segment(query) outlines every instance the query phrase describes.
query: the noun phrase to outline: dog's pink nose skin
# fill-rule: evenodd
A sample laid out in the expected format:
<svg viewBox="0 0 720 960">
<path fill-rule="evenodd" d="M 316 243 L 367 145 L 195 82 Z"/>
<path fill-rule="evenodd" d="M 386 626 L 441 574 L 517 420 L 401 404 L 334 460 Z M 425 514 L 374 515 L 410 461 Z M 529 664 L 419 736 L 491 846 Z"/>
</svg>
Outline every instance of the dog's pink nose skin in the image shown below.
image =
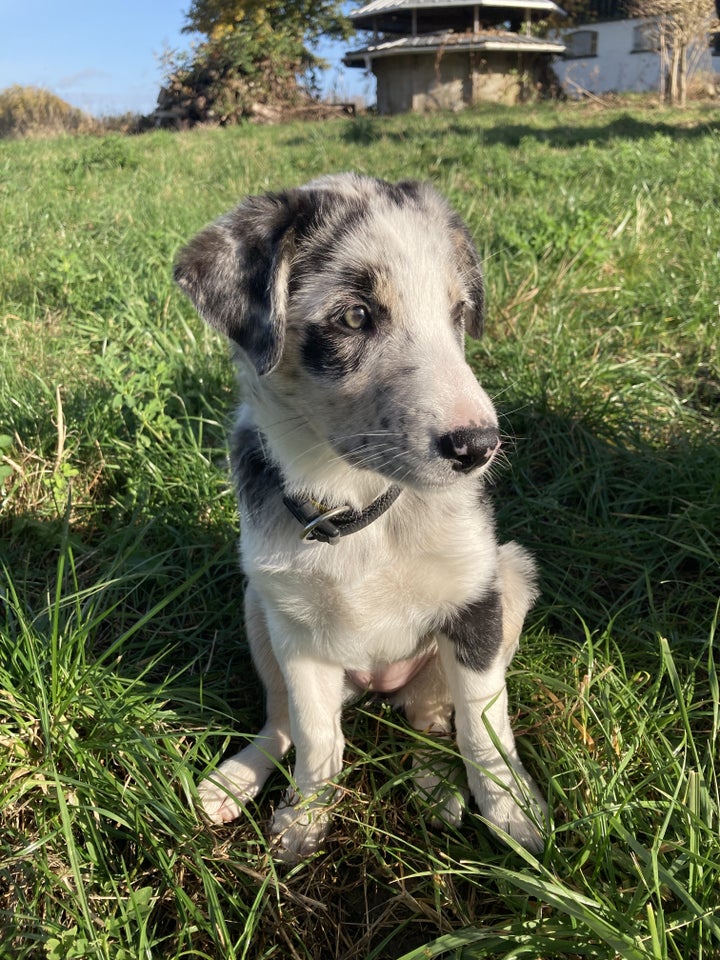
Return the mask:
<svg viewBox="0 0 720 960">
<path fill-rule="evenodd" d="M 441 436 L 437 442 L 439 451 L 442 457 L 451 461 L 453 470 L 464 473 L 468 473 L 489 463 L 492 458 L 500 447 L 500 439 L 498 430 L 494 427 L 462 427 Z"/>
</svg>

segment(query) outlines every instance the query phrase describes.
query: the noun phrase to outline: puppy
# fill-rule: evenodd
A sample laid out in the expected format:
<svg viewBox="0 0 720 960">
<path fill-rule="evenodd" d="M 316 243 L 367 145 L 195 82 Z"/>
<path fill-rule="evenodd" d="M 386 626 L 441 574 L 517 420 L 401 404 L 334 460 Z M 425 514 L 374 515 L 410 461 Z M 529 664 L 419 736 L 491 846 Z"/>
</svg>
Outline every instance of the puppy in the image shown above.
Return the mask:
<svg viewBox="0 0 720 960">
<path fill-rule="evenodd" d="M 515 651 L 526 612 L 537 597 L 533 559 L 515 542 L 499 546 L 482 481 L 500 446 L 496 411 L 464 358 L 464 336 L 480 337 L 484 311 L 482 269 L 466 226 L 430 185 L 412 181 L 394 183 L 347 174 L 324 177 L 285 192 L 251 197 L 196 236 L 176 259 L 175 278 L 203 318 L 229 338 L 245 393 L 231 440 L 231 465 L 239 500 L 247 639 L 267 696 L 267 721 L 258 736 L 199 785 L 205 815 L 215 824 L 235 819 L 293 744 L 296 750 L 293 786 L 275 813 L 270 829 L 278 856 L 291 861 L 315 851 L 324 838 L 343 756 L 342 707 L 366 691 L 377 691 L 405 710 L 410 725 L 429 734 L 450 735 L 453 722 L 472 794 L 483 816 L 531 850 L 542 848 L 546 806 L 519 759 L 508 717 L 505 673 Z M 458 823 L 463 805 L 437 774 L 417 766 L 418 786 L 435 798 L 438 818 Z"/>
</svg>

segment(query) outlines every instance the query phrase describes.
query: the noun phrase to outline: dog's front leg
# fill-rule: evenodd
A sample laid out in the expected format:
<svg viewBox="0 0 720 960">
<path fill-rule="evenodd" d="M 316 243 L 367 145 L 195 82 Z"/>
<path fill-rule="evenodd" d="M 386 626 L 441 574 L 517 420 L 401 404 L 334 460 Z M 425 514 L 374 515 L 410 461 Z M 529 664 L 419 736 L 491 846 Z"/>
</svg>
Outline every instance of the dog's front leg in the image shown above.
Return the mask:
<svg viewBox="0 0 720 960">
<path fill-rule="evenodd" d="M 205 815 L 214 824 L 229 822 L 239 816 L 248 803 L 257 796 L 267 779 L 290 748 L 291 744 L 287 693 L 282 673 L 271 644 L 265 614 L 257 592 L 251 584 L 246 588 L 245 601 L 246 634 L 255 666 L 265 688 L 267 713 L 266 721 L 262 729 L 243 750 L 228 758 L 199 785 L 199 795 Z"/>
<path fill-rule="evenodd" d="M 444 634 L 438 637 L 438 647 L 455 705 L 455 721 L 458 747 L 466 764 L 469 786 L 482 814 L 528 849 L 537 851 L 543 848 L 543 833 L 547 812 L 546 804 L 519 758 L 508 715 L 505 673 L 516 647 L 516 639 L 503 630 L 503 605 L 499 594 L 491 593 L 487 598 L 470 606 L 448 625 Z"/>
<path fill-rule="evenodd" d="M 283 803 L 276 809 L 271 826 L 271 834 L 275 836 L 276 855 L 281 859 L 294 861 L 317 850 L 326 835 L 330 819 L 328 808 L 336 793 L 332 781 L 341 771 L 344 743 L 341 726 L 341 713 L 344 685 L 344 669 L 339 666 L 304 657 L 296 656 L 285 661 L 282 666 L 288 693 L 291 733 L 296 752 L 293 787 L 286 792 Z"/>
</svg>

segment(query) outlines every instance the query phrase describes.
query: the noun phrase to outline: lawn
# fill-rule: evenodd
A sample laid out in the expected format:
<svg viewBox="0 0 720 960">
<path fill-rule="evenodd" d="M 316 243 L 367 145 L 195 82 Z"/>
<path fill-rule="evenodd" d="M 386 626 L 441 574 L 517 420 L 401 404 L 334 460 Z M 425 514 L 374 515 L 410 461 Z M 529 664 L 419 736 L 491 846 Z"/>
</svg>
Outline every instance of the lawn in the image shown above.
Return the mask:
<svg viewBox="0 0 720 960">
<path fill-rule="evenodd" d="M 0 142 L 0 855 L 0 958 L 43 960 L 173 958 L 397 960 L 570 957 L 701 960 L 720 957 L 720 701 L 715 631 L 720 593 L 720 216 L 720 114 L 702 105 L 674 113 L 630 102 L 606 110 L 575 104 L 485 110 L 429 118 L 375 118 L 142 136 Z M 542 597 L 531 614 L 508 682 L 521 755 L 549 800 L 554 830 L 539 858 L 503 845 L 475 812 L 456 830 L 432 831 L 410 778 L 411 757 L 423 740 L 381 702 L 368 700 L 346 716 L 347 753 L 333 830 L 323 851 L 290 869 L 274 864 L 262 832 L 288 778 L 281 768 L 245 819 L 227 827 L 208 829 L 194 807 L 196 781 L 260 725 L 263 701 L 242 636 L 242 581 L 235 560 L 236 522 L 226 463 L 225 435 L 236 391 L 224 344 L 200 322 L 171 282 L 172 257 L 194 231 L 246 195 L 346 169 L 392 178 L 427 177 L 445 192 L 467 222 L 485 259 L 489 318 L 484 340 L 468 346 L 471 363 L 500 410 L 509 459 L 493 483 L 502 539 L 515 538 L 534 551 L 542 572 Z"/>
</svg>

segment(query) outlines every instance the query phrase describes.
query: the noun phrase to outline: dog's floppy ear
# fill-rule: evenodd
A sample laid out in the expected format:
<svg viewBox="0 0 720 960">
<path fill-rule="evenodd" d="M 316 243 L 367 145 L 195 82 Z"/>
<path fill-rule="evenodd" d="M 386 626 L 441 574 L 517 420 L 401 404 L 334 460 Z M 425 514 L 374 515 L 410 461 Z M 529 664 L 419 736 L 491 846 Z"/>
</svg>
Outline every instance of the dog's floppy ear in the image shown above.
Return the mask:
<svg viewBox="0 0 720 960">
<path fill-rule="evenodd" d="M 451 223 L 451 228 L 458 262 L 467 293 L 469 306 L 466 312 L 466 332 L 475 339 L 479 339 L 483 333 L 485 316 L 484 280 L 479 256 L 469 231 L 465 225 L 459 217 L 453 216 Z"/>
<path fill-rule="evenodd" d="M 261 375 L 270 372 L 279 362 L 283 349 L 289 264 L 292 254 L 292 226 L 301 203 L 296 191 L 283 194 L 270 194 L 249 198 L 238 207 L 201 231 L 178 255 L 174 269 L 175 280 L 193 303 L 201 317 L 239 345 Z"/>
</svg>

